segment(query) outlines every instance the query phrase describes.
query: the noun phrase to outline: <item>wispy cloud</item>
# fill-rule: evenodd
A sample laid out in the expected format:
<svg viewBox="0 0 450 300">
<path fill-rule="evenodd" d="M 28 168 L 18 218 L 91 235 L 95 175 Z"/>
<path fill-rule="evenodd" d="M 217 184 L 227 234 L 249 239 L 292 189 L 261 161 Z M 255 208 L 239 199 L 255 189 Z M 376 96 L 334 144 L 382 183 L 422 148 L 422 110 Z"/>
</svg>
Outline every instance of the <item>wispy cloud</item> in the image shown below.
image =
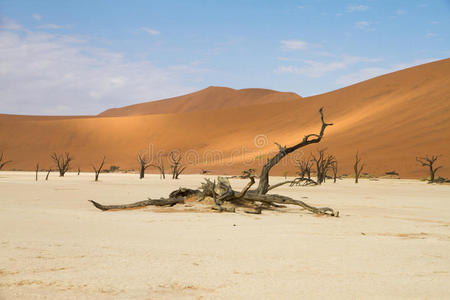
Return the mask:
<svg viewBox="0 0 450 300">
<path fill-rule="evenodd" d="M 406 10 L 400 9 L 396 11 L 396 14 L 399 15 L 404 15 L 408 12 Z"/>
<path fill-rule="evenodd" d="M 366 21 L 359 21 L 354 24 L 355 28 L 368 31 L 372 31 L 374 30 L 373 27 L 372 27 L 370 22 Z"/>
<path fill-rule="evenodd" d="M 66 26 L 59 25 L 53 24 L 44 24 L 42 25 L 36 26 L 36 28 L 41 29 L 52 29 L 50 30 L 62 29 L 66 27 Z"/>
<path fill-rule="evenodd" d="M 348 6 L 346 11 L 351 13 L 354 12 L 358 12 L 365 11 L 369 9 L 369 6 L 363 5 L 352 5 Z"/>
<path fill-rule="evenodd" d="M 17 23 L 13 20 L 6 17 L 0 17 L 0 29 L 9 30 L 22 30 L 23 28 L 22 26 Z"/>
<path fill-rule="evenodd" d="M 207 71 L 194 64 L 176 65 L 164 67 L 157 67 L 147 60 L 131 61 L 122 53 L 92 47 L 88 40 L 77 38 L 71 35 L 34 31 L 25 29 L 19 33 L 11 30 L 0 30 L 0 104 L 3 113 L 40 114 L 82 114 L 97 113 L 107 108 L 126 105 L 142 101 L 169 97 L 193 91 L 195 88 L 188 86 L 193 74 L 203 74 Z"/>
<path fill-rule="evenodd" d="M 38 14 L 34 13 L 36 14 L 32 14 L 33 19 L 34 19 L 38 21 L 40 21 L 42 18 L 42 16 Z"/>
<path fill-rule="evenodd" d="M 378 62 L 382 60 L 378 58 L 369 58 L 353 56 L 345 56 L 340 60 L 328 62 L 326 61 L 303 60 L 303 65 L 299 66 L 290 65 L 278 67 L 274 72 L 280 74 L 287 73 L 303 75 L 309 77 L 316 78 L 321 77 L 329 73 L 339 70 L 347 68 L 352 65 L 365 62 Z"/>
<path fill-rule="evenodd" d="M 142 30 L 149 34 L 150 35 L 158 35 L 161 33 L 157 30 L 146 27 L 141 27 L 141 31 Z"/>
<path fill-rule="evenodd" d="M 437 60 L 434 58 L 427 58 L 423 59 L 415 60 L 408 63 L 404 63 L 392 65 L 385 67 L 373 67 L 363 68 L 355 72 L 351 72 L 351 73 L 340 76 L 336 81 L 337 84 L 344 86 L 357 83 L 366 80 L 392 72 L 404 69 L 418 65 L 427 63 Z"/>
<path fill-rule="evenodd" d="M 305 42 L 306 41 L 291 39 L 293 40 L 282 40 L 280 41 L 281 45 L 281 49 L 286 50 L 306 50 L 310 45 L 309 43 Z"/>
</svg>

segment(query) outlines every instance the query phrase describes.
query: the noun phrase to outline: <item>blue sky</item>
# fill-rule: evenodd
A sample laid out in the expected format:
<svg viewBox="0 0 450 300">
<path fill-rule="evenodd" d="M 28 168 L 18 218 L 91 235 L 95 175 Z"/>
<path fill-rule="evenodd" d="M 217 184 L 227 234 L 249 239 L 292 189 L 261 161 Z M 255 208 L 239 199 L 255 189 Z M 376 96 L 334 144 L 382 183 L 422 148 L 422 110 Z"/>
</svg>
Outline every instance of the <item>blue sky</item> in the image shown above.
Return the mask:
<svg viewBox="0 0 450 300">
<path fill-rule="evenodd" d="M 0 113 L 37 114 L 96 114 L 104 109 L 183 94 L 201 89 L 211 85 L 238 88 L 256 87 L 295 92 L 303 96 L 318 94 L 399 69 L 431 61 L 450 57 L 450 0 L 348 1 L 123 1 L 42 1 L 0 0 Z"/>
</svg>

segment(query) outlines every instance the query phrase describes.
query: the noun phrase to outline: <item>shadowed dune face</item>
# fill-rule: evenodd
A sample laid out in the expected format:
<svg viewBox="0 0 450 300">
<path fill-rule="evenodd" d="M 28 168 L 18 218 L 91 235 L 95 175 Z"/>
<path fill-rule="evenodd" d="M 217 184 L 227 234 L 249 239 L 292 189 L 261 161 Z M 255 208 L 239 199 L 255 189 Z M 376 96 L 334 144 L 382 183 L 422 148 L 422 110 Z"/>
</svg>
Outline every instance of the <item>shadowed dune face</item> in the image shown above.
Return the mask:
<svg viewBox="0 0 450 300">
<path fill-rule="evenodd" d="M 14 163 L 6 168 L 32 170 L 37 160 L 44 169 L 51 165 L 48 153 L 70 151 L 75 157 L 73 167 L 79 166 L 84 170 L 91 170 L 91 163 L 101 159 L 104 153 L 107 158 L 106 166 L 117 165 L 124 169 L 137 169 L 137 151 L 149 151 L 154 158 L 160 151 L 164 156 L 171 150 L 177 149 L 185 153 L 189 165 L 187 172 L 195 173 L 203 169 L 218 173 L 237 173 L 246 168 L 253 167 L 259 169 L 266 160 L 266 156 L 277 150 L 274 142 L 291 145 L 299 141 L 305 134 L 318 132 L 320 125 L 318 110 L 321 106 L 325 107 L 326 120 L 335 124 L 327 129 L 323 142 L 303 149 L 288 157 L 275 168 L 273 174 L 295 175 L 295 160 L 308 157 L 311 151 L 327 147 L 329 152 L 337 156 L 340 174 L 351 174 L 354 153 L 358 150 L 366 166 L 362 173 L 382 175 L 387 171 L 397 170 L 402 178 L 418 178 L 427 176 L 427 170 L 416 164 L 415 157 L 426 154 L 443 154 L 438 163 L 445 166 L 437 175 L 450 176 L 450 58 L 389 74 L 322 95 L 304 98 L 295 94 L 256 89 L 238 90 L 223 88 L 210 88 L 188 95 L 160 101 L 140 104 L 118 109 L 108 110 L 96 117 L 40 117 L 0 116 L 0 147 Z"/>
</svg>

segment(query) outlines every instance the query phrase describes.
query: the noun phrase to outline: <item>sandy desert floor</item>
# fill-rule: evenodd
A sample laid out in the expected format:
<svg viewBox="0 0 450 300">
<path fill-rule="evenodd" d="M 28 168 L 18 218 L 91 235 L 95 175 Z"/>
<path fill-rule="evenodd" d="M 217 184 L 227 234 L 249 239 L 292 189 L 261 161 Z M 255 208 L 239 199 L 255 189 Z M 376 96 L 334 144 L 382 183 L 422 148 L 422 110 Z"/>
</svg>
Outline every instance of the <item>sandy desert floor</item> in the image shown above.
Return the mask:
<svg viewBox="0 0 450 300">
<path fill-rule="evenodd" d="M 79 176 L 71 172 L 61 179 L 53 172 L 48 182 L 44 181 L 45 174 L 35 183 L 33 172 L 0 172 L 0 299 L 172 299 L 176 298 L 195 299 L 450 299 L 450 186 L 438 186 L 412 180 L 362 180 L 357 186 L 349 179 L 316 187 L 278 188 L 277 193 L 295 197 L 317 206 L 329 206 L 340 210 L 341 218 L 318 217 L 297 208 L 265 212 L 261 215 L 204 213 L 152 208 L 134 210 L 101 212 L 86 200 L 93 199 L 102 203 L 125 203 L 165 196 L 180 186 L 196 188 L 202 180 L 201 175 L 186 175 L 177 181 L 169 179 L 161 181 L 158 175 L 148 175 L 141 181 L 136 174 L 102 174 L 99 182 L 93 182 L 93 174 L 83 173 Z M 235 188 L 244 187 L 246 180 L 231 180 Z M 284 179 L 273 177 L 273 183 Z"/>
</svg>

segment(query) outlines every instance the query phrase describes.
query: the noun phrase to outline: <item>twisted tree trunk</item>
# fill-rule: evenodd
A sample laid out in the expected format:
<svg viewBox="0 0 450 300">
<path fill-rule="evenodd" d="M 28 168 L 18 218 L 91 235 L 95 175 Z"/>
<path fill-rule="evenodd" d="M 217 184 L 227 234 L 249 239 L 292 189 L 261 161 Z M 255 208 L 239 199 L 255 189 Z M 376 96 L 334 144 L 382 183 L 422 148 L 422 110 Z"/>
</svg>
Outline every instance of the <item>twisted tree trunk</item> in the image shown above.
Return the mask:
<svg viewBox="0 0 450 300">
<path fill-rule="evenodd" d="M 260 175 L 259 184 L 256 190 L 257 194 L 266 194 L 268 191 L 270 186 L 269 183 L 269 173 L 272 168 L 276 165 L 287 155 L 299 149 L 308 145 L 320 142 L 324 134 L 326 127 L 334 124 L 330 123 L 325 123 L 323 113 L 323 108 L 320 108 L 319 112 L 321 116 L 321 120 L 322 124 L 321 129 L 319 134 L 310 134 L 305 136 L 301 142 L 291 147 L 282 146 L 277 144 L 279 148 L 279 152 L 263 166 L 262 170 Z"/>
</svg>

